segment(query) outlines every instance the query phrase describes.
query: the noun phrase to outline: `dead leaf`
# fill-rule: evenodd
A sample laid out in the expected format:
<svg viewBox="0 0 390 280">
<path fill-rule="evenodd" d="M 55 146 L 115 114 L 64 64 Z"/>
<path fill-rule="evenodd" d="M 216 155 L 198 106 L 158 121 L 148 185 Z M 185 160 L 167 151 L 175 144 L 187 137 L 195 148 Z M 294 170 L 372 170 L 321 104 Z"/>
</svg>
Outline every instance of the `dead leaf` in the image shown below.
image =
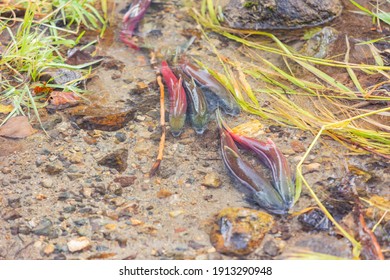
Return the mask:
<svg viewBox="0 0 390 280">
<path fill-rule="evenodd" d="M 66 105 L 65 104 L 72 106 L 78 104 L 80 97 L 78 97 L 75 93 L 71 92 L 53 91 L 50 95 L 50 104 L 56 106 Z"/>
<path fill-rule="evenodd" d="M 7 114 L 11 112 L 14 108 L 12 105 L 6 105 L 0 104 L 0 113 L 2 113 Z"/>
<path fill-rule="evenodd" d="M 1 127 L 0 128 L 0 136 L 11 138 L 25 138 L 31 135 L 36 132 L 36 130 L 32 128 L 26 116 L 18 116 L 10 119 Z"/>
</svg>

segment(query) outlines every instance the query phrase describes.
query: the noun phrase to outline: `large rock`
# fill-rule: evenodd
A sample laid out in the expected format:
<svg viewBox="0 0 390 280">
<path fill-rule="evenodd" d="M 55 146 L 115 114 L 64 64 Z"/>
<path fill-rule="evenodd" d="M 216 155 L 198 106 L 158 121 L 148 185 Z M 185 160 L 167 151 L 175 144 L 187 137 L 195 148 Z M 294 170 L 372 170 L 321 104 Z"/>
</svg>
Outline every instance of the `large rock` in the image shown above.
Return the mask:
<svg viewBox="0 0 390 280">
<path fill-rule="evenodd" d="M 210 240 L 216 250 L 220 253 L 240 256 L 249 254 L 259 247 L 264 237 L 272 227 L 274 222 L 272 216 L 264 212 L 252 209 L 244 208 L 236 208 L 226 208 L 222 210 L 217 214 L 216 219 L 212 227 L 210 234 Z"/>
<path fill-rule="evenodd" d="M 224 14 L 227 22 L 232 28 L 257 30 L 262 29 L 294 29 L 311 26 L 316 26 L 331 20 L 338 16 L 342 10 L 342 6 L 339 0 L 230 0 L 224 8 Z"/>
</svg>

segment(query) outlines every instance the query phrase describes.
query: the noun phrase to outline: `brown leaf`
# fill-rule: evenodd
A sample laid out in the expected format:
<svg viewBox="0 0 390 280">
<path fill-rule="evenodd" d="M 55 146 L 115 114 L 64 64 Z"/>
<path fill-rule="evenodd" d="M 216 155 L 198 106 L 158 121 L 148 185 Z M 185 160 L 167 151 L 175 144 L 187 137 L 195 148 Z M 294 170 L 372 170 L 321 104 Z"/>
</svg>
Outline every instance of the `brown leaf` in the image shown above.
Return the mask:
<svg viewBox="0 0 390 280">
<path fill-rule="evenodd" d="M 72 106 L 78 104 L 80 97 L 79 97 L 72 92 L 53 91 L 50 95 L 50 104 L 56 106 L 66 105 L 65 104 Z"/>
<path fill-rule="evenodd" d="M 18 116 L 10 119 L 1 127 L 0 128 L 0 136 L 12 138 L 25 138 L 31 135 L 37 131 L 32 128 L 32 127 L 28 121 L 28 118 L 25 116 Z"/>
<path fill-rule="evenodd" d="M 7 114 L 11 112 L 14 108 L 12 105 L 6 105 L 0 104 L 0 113 L 2 113 Z"/>
</svg>

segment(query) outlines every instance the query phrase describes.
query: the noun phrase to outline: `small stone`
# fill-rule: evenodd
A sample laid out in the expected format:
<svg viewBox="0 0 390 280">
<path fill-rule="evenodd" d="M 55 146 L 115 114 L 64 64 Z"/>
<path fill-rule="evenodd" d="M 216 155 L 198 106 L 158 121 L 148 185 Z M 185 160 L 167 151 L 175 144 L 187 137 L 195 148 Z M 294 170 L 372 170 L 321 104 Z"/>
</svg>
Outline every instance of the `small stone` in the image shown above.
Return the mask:
<svg viewBox="0 0 390 280">
<path fill-rule="evenodd" d="M 58 196 L 58 200 L 61 201 L 65 201 L 70 198 L 71 194 L 68 192 L 61 192 Z"/>
<path fill-rule="evenodd" d="M 104 226 L 106 230 L 112 231 L 116 229 L 117 227 L 117 225 L 115 224 L 107 224 Z"/>
<path fill-rule="evenodd" d="M 43 179 L 41 182 L 42 187 L 47 188 L 51 188 L 53 185 L 53 180 L 49 178 L 45 178 L 47 179 Z"/>
<path fill-rule="evenodd" d="M 107 191 L 112 194 L 114 194 L 118 196 L 121 196 L 123 192 L 123 190 L 121 186 L 119 184 L 115 183 L 110 183 L 107 188 Z"/>
<path fill-rule="evenodd" d="M 173 218 L 174 218 L 184 213 L 184 211 L 182 210 L 177 210 L 169 212 L 169 216 Z"/>
<path fill-rule="evenodd" d="M 275 242 L 272 240 L 268 240 L 270 241 L 265 242 L 263 246 L 263 249 L 265 253 L 272 257 L 274 257 L 278 255 L 279 253 L 279 249 Z"/>
<path fill-rule="evenodd" d="M 98 164 L 101 165 L 116 169 L 118 172 L 122 172 L 126 170 L 128 165 L 127 163 L 128 153 L 128 149 L 123 148 L 115 151 L 107 155 L 98 161 Z"/>
<path fill-rule="evenodd" d="M 6 211 L 6 212 L 2 214 L 4 220 L 8 221 L 11 220 L 15 220 L 22 217 L 22 215 L 17 211 L 13 209 L 9 211 Z"/>
<path fill-rule="evenodd" d="M 43 218 L 35 228 L 34 227 L 33 233 L 37 235 L 48 236 L 52 235 L 53 231 L 53 226 L 52 221 L 46 218 Z"/>
<path fill-rule="evenodd" d="M 254 251 L 261 243 L 265 235 L 271 228 L 273 224 L 273 217 L 270 215 L 264 212 L 252 209 L 244 208 L 225 208 L 217 214 L 216 219 L 213 225 L 210 235 L 210 241 L 219 253 L 237 255 L 239 256 L 246 255 Z"/>
<path fill-rule="evenodd" d="M 116 206 L 118 207 L 122 205 L 126 202 L 126 199 L 125 199 L 121 197 L 117 197 L 112 199 L 111 198 L 111 203 L 112 203 Z"/>
<path fill-rule="evenodd" d="M 321 164 L 319 163 L 309 163 L 311 164 L 304 165 L 304 174 L 306 174 L 317 171 L 320 171 Z"/>
<path fill-rule="evenodd" d="M 66 213 L 72 213 L 76 211 L 76 207 L 73 205 L 69 206 L 64 207 L 63 211 Z"/>
<path fill-rule="evenodd" d="M 12 169 L 8 167 L 5 167 L 1 169 L 1 172 L 4 174 L 10 174 L 12 171 Z"/>
<path fill-rule="evenodd" d="M 130 221 L 131 225 L 136 226 L 144 224 L 142 221 L 134 218 L 131 218 Z"/>
<path fill-rule="evenodd" d="M 292 140 L 290 143 L 291 148 L 297 153 L 301 153 L 306 151 L 306 149 L 301 142 L 296 140 Z"/>
<path fill-rule="evenodd" d="M 84 175 L 80 173 L 70 173 L 66 174 L 71 181 L 73 181 L 77 179 L 82 178 Z"/>
<path fill-rule="evenodd" d="M 172 195 L 173 193 L 165 189 L 160 189 L 157 194 L 157 197 L 161 199 L 162 198 L 166 198 Z"/>
<path fill-rule="evenodd" d="M 43 251 L 44 254 L 48 256 L 52 254 L 54 252 L 55 248 L 56 247 L 52 244 L 47 244 L 49 245 L 46 245 Z"/>
<path fill-rule="evenodd" d="M 115 135 L 116 140 L 120 142 L 125 142 L 127 138 L 126 134 L 122 132 L 117 132 Z"/>
<path fill-rule="evenodd" d="M 123 189 L 124 188 L 133 185 L 137 177 L 133 176 L 121 176 L 123 177 L 118 177 L 114 179 L 114 182 L 119 183 Z"/>
<path fill-rule="evenodd" d="M 47 196 L 43 194 L 37 194 L 35 198 L 40 201 L 43 200 L 47 199 Z"/>
<path fill-rule="evenodd" d="M 91 245 L 91 244 L 90 240 L 86 237 L 80 237 L 76 239 L 74 239 L 72 240 L 67 243 L 68 249 L 69 251 L 73 253 L 76 252 L 81 251 L 90 247 Z"/>
<path fill-rule="evenodd" d="M 93 189 L 88 187 L 83 187 L 81 191 L 81 194 L 86 198 L 90 198 L 92 194 Z"/>
<path fill-rule="evenodd" d="M 20 197 L 18 196 L 10 196 L 8 199 L 8 206 L 12 208 L 17 208 L 21 207 Z"/>
<path fill-rule="evenodd" d="M 218 174 L 217 174 L 213 172 L 206 175 L 202 184 L 203 185 L 207 187 L 213 188 L 217 188 L 221 186 L 221 180 L 219 178 Z"/>
<path fill-rule="evenodd" d="M 55 163 L 57 164 L 50 164 L 46 165 L 45 170 L 45 172 L 49 174 L 50 175 L 56 175 L 61 173 L 64 169 L 60 163 Z"/>
<path fill-rule="evenodd" d="M 27 235 L 31 233 L 31 230 L 29 226 L 28 228 L 28 226 L 24 224 L 21 224 L 13 228 L 12 226 L 11 228 L 11 232 L 13 235 L 20 234 Z"/>
</svg>

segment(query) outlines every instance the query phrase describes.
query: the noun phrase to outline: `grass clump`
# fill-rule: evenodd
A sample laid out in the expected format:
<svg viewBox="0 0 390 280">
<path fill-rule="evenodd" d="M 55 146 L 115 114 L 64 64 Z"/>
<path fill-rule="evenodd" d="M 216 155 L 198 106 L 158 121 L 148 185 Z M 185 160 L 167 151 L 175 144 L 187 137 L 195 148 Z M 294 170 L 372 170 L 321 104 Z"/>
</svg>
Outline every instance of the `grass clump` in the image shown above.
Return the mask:
<svg viewBox="0 0 390 280">
<path fill-rule="evenodd" d="M 0 80 L 0 104 L 7 105 L 12 104 L 12 109 L 5 119 L 0 120 L 0 125 L 13 115 L 18 114 L 36 115 L 39 121 L 38 109 L 47 105 L 47 94 L 34 92 L 34 88 L 38 86 L 73 92 L 80 94 L 83 90 L 77 86 L 80 82 L 88 77 L 90 70 L 84 69 L 93 63 L 82 65 L 66 65 L 64 54 L 68 48 L 75 47 L 85 32 L 79 32 L 79 28 L 82 24 L 86 29 L 99 30 L 104 29 L 105 21 L 96 9 L 92 6 L 94 1 L 60 1 L 13 1 L 9 3 L 0 5 L 1 16 L 10 11 L 14 17 L 1 17 L 0 29 L 6 39 L 2 48 L 0 64 L 1 75 Z M 55 84 L 54 79 L 42 81 L 42 77 L 61 69 L 69 69 L 81 71 L 81 77 L 62 85 Z M 23 18 L 15 18 L 16 11 L 21 11 L 25 14 Z M 67 24 L 65 28 L 59 26 L 59 20 Z"/>
</svg>

